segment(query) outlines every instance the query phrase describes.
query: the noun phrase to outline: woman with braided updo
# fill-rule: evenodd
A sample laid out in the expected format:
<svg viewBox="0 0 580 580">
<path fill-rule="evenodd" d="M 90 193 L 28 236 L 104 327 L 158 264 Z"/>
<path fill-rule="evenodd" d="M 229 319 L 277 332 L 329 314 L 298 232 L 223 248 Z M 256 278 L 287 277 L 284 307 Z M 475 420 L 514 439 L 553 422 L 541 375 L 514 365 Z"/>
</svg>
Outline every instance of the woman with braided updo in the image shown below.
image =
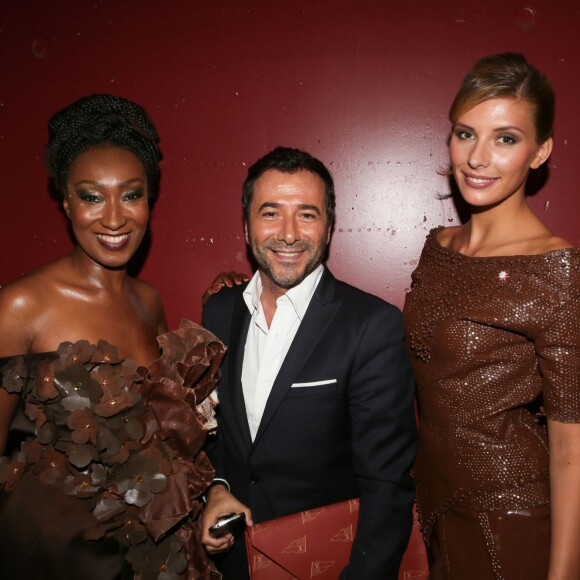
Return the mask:
<svg viewBox="0 0 580 580">
<path fill-rule="evenodd" d="M 150 206 L 158 191 L 160 154 L 157 132 L 146 112 L 137 104 L 116 96 L 95 94 L 76 101 L 50 118 L 47 163 L 76 242 L 72 253 L 36 269 L 0 289 L 0 371 L 0 455 L 0 522 L 0 577 L 15 579 L 44 578 L 72 579 L 155 578 L 166 572 L 184 578 L 213 578 L 213 568 L 199 542 L 198 516 L 201 496 L 214 474 L 201 448 L 207 432 L 215 427 L 211 395 L 224 348 L 212 335 L 190 323 L 169 334 L 159 293 L 150 284 L 127 275 L 127 264 L 140 245 L 148 226 Z"/>
<path fill-rule="evenodd" d="M 156 336 L 166 330 L 166 321 L 158 294 L 150 284 L 127 276 L 126 265 L 142 241 L 148 225 L 150 200 L 157 194 L 159 175 L 158 163 L 161 157 L 156 130 L 144 110 L 130 101 L 109 95 L 95 95 L 83 98 L 54 115 L 49 122 L 49 143 L 47 147 L 47 161 L 77 243 L 72 253 L 36 269 L 0 290 L 0 355 L 54 351 L 63 340 L 86 339 L 95 344 L 101 338 L 120 346 L 120 355 L 146 365 L 158 356 Z M 2 426 L 12 416 L 17 398 L 3 398 L 0 407 Z M 5 427 L 0 434 L 0 452 L 4 447 Z"/>
</svg>

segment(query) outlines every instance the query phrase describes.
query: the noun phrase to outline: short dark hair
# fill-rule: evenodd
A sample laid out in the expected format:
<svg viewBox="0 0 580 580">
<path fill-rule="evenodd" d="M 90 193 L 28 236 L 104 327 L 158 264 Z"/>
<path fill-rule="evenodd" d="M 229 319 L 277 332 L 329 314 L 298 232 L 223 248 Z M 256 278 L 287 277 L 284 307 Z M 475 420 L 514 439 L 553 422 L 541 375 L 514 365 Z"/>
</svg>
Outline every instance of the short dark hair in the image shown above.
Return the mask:
<svg viewBox="0 0 580 580">
<path fill-rule="evenodd" d="M 271 169 L 277 170 L 286 173 L 293 173 L 303 170 L 312 172 L 321 178 L 325 186 L 326 208 L 328 219 L 328 227 L 330 228 L 334 222 L 335 212 L 335 194 L 333 178 L 330 172 L 321 161 L 304 151 L 293 148 L 279 146 L 259 159 L 248 169 L 248 173 L 243 186 L 242 198 L 243 218 L 246 224 L 249 220 L 250 205 L 252 200 L 254 183 L 262 174 Z"/>
<path fill-rule="evenodd" d="M 454 124 L 460 116 L 477 105 L 494 98 L 520 99 L 529 102 L 533 108 L 536 133 L 536 140 L 540 145 L 552 136 L 555 108 L 555 98 L 553 89 L 546 75 L 528 63 L 523 55 L 516 53 L 502 53 L 485 57 L 477 61 L 465 78 L 451 106 L 449 113 L 449 120 Z"/>
<path fill-rule="evenodd" d="M 53 115 L 48 122 L 49 138 L 46 154 L 46 162 L 49 172 L 54 179 L 56 188 L 61 195 L 65 193 L 67 179 L 71 164 L 79 154 L 94 146 L 109 144 L 127 149 L 136 155 L 143 164 L 147 178 L 149 199 L 154 200 L 158 192 L 159 180 L 159 164 L 161 153 L 158 147 L 159 138 L 155 127 L 144 109 L 132 101 L 108 94 L 94 94 L 79 99 Z"/>
</svg>

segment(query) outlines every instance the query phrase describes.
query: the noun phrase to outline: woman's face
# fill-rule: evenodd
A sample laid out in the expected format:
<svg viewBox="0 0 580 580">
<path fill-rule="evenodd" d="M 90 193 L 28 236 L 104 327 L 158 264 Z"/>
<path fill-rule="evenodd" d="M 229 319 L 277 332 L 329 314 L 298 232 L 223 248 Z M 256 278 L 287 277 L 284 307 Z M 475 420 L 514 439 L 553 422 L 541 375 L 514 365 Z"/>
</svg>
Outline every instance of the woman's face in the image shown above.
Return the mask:
<svg viewBox="0 0 580 580">
<path fill-rule="evenodd" d="M 549 156 L 552 146 L 551 138 L 539 145 L 537 141 L 532 104 L 523 100 L 498 98 L 486 101 L 477 105 L 463 114 L 453 126 L 449 149 L 452 169 L 456 182 L 465 201 L 474 206 L 482 208 L 499 204 L 509 199 L 523 198 L 526 180 L 530 169 L 539 167 Z"/>
<path fill-rule="evenodd" d="M 67 188 L 63 205 L 72 227 L 78 246 L 89 258 L 103 266 L 110 268 L 124 267 L 135 252 L 140 244 L 146 231 L 149 219 L 149 211 L 146 173 L 142 163 L 138 157 L 127 149 L 111 145 L 94 146 L 78 155 L 71 165 L 67 181 Z"/>
</svg>

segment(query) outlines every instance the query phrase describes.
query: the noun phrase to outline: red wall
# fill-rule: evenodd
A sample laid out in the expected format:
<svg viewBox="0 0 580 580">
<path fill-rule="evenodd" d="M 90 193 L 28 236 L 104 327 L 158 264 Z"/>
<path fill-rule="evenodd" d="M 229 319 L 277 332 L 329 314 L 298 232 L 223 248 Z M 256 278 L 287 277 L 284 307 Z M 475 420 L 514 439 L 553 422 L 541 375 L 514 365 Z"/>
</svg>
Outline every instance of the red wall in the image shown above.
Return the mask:
<svg viewBox="0 0 580 580">
<path fill-rule="evenodd" d="M 201 293 L 218 271 L 231 268 L 248 271 L 240 215 L 240 188 L 247 166 L 278 143 L 307 149 L 327 163 L 335 175 L 338 195 L 338 216 L 329 265 L 339 277 L 401 305 L 426 232 L 436 225 L 458 222 L 452 201 L 437 198 L 448 191 L 446 180 L 435 173 L 446 162 L 447 108 L 464 74 L 476 59 L 491 52 L 520 51 L 551 76 L 558 98 L 557 126 L 549 180 L 531 202 L 550 226 L 577 245 L 580 241 L 576 220 L 580 210 L 576 175 L 580 130 L 578 106 L 580 91 L 580 4 L 575 0 L 535 0 L 529 9 L 522 0 L 409 0 L 398 2 L 387 0 L 163 0 L 25 0 L 0 3 L 0 278 L 2 284 L 41 263 L 66 253 L 71 247 L 64 218 L 49 196 L 42 159 L 48 115 L 80 96 L 94 92 L 112 92 L 138 101 L 149 111 L 160 131 L 164 156 L 161 195 L 151 223 L 152 242 L 141 276 L 157 284 L 173 327 L 182 316 L 199 320 Z"/>
<path fill-rule="evenodd" d="M 248 164 L 278 144 L 301 147 L 321 158 L 334 172 L 338 194 L 337 220 L 329 264 L 336 275 L 401 306 L 427 230 L 437 225 L 458 223 L 452 200 L 441 200 L 449 185 L 436 171 L 446 163 L 447 109 L 463 76 L 478 57 L 495 52 L 520 51 L 550 76 L 558 96 L 557 124 L 549 180 L 531 203 L 553 229 L 579 246 L 580 231 L 576 223 L 580 208 L 576 174 L 580 132 L 578 106 L 580 91 L 580 5 L 577 0 L 532 0 L 531 6 L 519 0 L 289 0 L 69 0 L 0 2 L 0 284 L 71 249 L 65 219 L 49 196 L 42 159 L 48 116 L 81 95 L 107 91 L 136 100 L 149 111 L 160 132 L 164 154 L 161 196 L 152 216 L 150 248 L 141 275 L 159 287 L 172 327 L 184 316 L 199 321 L 201 294 L 217 272 L 230 268 L 248 271 L 240 214 L 240 189 Z M 405 570 L 419 570 L 421 544 L 415 530 Z M 406 578 L 425 577 L 425 572 L 404 572 Z"/>
</svg>

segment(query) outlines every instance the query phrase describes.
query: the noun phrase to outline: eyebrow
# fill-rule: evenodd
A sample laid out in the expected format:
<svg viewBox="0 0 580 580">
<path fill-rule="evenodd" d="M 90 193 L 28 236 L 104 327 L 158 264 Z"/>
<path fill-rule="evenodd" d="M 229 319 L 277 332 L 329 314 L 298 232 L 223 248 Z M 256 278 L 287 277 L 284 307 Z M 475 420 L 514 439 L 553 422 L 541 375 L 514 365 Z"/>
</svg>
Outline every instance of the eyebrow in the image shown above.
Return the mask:
<svg viewBox="0 0 580 580">
<path fill-rule="evenodd" d="M 310 210 L 315 212 L 321 216 L 321 211 L 316 205 L 308 204 L 297 204 L 297 207 L 302 210 Z M 283 204 L 274 202 L 264 202 L 258 209 L 258 212 L 266 208 L 279 208 L 283 206 Z"/>
<path fill-rule="evenodd" d="M 105 184 L 94 180 L 82 180 L 74 184 L 75 186 L 84 185 L 91 185 L 95 187 L 99 187 L 101 188 L 105 187 Z M 118 189 L 122 189 L 135 182 L 144 183 L 142 179 L 138 177 L 133 177 L 135 178 L 130 178 L 118 184 L 117 187 Z"/>
<path fill-rule="evenodd" d="M 500 127 L 494 129 L 494 132 L 516 131 L 521 133 L 525 133 L 520 127 L 513 125 L 508 125 Z M 458 123 L 453 124 L 455 128 L 460 127 L 467 129 L 474 132 L 478 132 L 474 128 L 464 123 Z"/>
</svg>

